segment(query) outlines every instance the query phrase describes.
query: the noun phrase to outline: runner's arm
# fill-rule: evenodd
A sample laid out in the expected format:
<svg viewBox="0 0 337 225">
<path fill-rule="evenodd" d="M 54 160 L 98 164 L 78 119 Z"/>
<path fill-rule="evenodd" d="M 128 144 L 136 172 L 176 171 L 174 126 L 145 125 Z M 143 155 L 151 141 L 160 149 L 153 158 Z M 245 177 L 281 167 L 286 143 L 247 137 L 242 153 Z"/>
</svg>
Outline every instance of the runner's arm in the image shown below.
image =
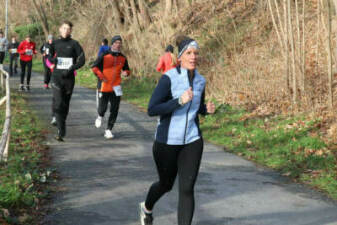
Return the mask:
<svg viewBox="0 0 337 225">
<path fill-rule="evenodd" d="M 198 113 L 202 115 L 206 115 L 208 114 L 207 112 L 207 108 L 205 102 L 205 88 L 202 93 L 201 100 L 200 99 L 200 104 L 199 108 Z"/>
<path fill-rule="evenodd" d="M 76 63 L 72 66 L 72 70 L 77 70 L 82 67 L 85 63 L 85 55 L 83 49 L 80 44 L 76 41 L 75 46 L 75 50 L 77 58 L 76 59 Z"/>
<path fill-rule="evenodd" d="M 168 76 L 164 75 L 163 75 L 159 81 L 151 97 L 148 108 L 148 115 L 150 116 L 154 116 L 163 115 L 171 113 L 175 110 L 180 107 L 180 105 L 178 101 L 178 98 L 174 99 L 172 99 L 171 88 L 171 82 Z"/>
</svg>

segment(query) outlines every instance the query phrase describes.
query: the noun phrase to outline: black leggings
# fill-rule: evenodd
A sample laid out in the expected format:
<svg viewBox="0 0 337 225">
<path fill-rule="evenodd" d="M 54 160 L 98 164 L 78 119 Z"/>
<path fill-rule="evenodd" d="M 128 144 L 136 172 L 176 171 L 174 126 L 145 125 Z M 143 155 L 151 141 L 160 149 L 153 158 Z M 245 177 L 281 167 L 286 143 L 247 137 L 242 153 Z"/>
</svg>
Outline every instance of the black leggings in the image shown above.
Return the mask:
<svg viewBox="0 0 337 225">
<path fill-rule="evenodd" d="M 44 84 L 49 84 L 50 82 L 51 76 L 51 72 L 50 68 L 46 65 L 46 61 L 44 57 L 42 60 L 43 61 L 44 69 Z"/>
<path fill-rule="evenodd" d="M 104 117 L 105 112 L 107 111 L 108 104 L 110 101 L 110 115 L 108 121 L 107 129 L 112 130 L 116 121 L 118 114 L 121 97 L 115 95 L 115 92 L 99 92 L 99 99 L 98 112 L 99 116 Z"/>
<path fill-rule="evenodd" d="M 5 52 L 0 52 L 0 64 L 4 64 L 3 63 L 5 56 Z"/>
<path fill-rule="evenodd" d="M 175 179 L 178 173 L 179 185 L 179 193 L 178 216 L 178 225 L 190 225 L 192 221 L 194 210 L 194 187 L 199 170 L 203 149 L 203 140 L 201 138 L 187 145 L 170 145 L 154 142 L 153 149 L 153 154 L 159 177 L 159 181 L 152 184 L 148 193 L 146 200 L 145 205 L 148 210 L 152 210 L 155 204 L 164 194 L 172 189 Z"/>
<path fill-rule="evenodd" d="M 21 68 L 21 84 L 24 84 L 24 81 L 26 69 L 27 66 L 27 79 L 26 81 L 28 86 L 30 83 L 32 67 L 32 61 L 24 61 L 20 60 Z"/>
</svg>

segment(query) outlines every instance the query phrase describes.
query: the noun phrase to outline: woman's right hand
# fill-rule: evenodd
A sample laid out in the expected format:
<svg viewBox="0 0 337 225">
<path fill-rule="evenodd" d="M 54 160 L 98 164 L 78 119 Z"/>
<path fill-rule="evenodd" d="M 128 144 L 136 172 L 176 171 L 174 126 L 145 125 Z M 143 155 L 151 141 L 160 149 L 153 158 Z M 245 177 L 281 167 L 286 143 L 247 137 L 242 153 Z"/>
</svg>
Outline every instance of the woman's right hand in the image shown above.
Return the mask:
<svg viewBox="0 0 337 225">
<path fill-rule="evenodd" d="M 191 87 L 183 93 L 180 98 L 180 100 L 182 104 L 183 105 L 191 101 L 193 97 L 193 94 L 192 87 Z"/>
</svg>

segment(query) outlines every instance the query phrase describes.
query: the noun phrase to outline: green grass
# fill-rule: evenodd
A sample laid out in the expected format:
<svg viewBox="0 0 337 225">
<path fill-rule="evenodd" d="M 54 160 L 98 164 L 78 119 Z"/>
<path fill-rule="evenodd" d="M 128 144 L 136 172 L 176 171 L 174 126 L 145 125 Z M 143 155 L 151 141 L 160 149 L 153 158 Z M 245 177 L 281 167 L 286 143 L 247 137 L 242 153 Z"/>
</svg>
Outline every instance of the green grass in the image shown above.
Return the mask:
<svg viewBox="0 0 337 225">
<path fill-rule="evenodd" d="M 48 189 L 46 185 L 49 181 L 51 170 L 47 168 L 47 148 L 43 143 L 45 139 L 45 132 L 42 127 L 43 125 L 36 115 L 29 109 L 24 97 L 13 92 L 11 98 L 12 111 L 11 138 L 10 142 L 8 162 L 0 164 L 0 223 L 3 224 L 6 222 L 10 224 L 36 224 L 40 203 L 48 195 Z M 1 128 L 4 121 L 4 107 L 2 106 L 0 112 L 0 120 Z M 8 209 L 9 215 L 4 213 Z"/>
</svg>

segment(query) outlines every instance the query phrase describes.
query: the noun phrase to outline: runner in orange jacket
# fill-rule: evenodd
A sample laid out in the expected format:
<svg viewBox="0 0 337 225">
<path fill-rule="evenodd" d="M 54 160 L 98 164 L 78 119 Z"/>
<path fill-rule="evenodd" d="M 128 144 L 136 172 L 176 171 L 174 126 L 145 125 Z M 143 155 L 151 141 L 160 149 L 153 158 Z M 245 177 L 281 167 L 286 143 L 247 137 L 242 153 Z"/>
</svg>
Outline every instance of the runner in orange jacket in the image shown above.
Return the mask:
<svg viewBox="0 0 337 225">
<path fill-rule="evenodd" d="M 107 129 L 105 131 L 104 137 L 111 140 L 114 136 L 111 131 L 117 118 L 121 96 L 122 96 L 121 80 L 121 76 L 129 76 L 130 72 L 127 59 L 120 51 L 122 46 L 122 39 L 118 34 L 112 38 L 111 45 L 111 49 L 102 55 L 98 57 L 92 68 L 92 70 L 99 79 L 97 87 L 99 91 L 99 95 L 98 116 L 95 122 L 95 126 L 98 128 L 101 127 L 102 120 L 107 109 L 109 101 L 110 103 L 110 115 L 108 121 Z"/>
</svg>

